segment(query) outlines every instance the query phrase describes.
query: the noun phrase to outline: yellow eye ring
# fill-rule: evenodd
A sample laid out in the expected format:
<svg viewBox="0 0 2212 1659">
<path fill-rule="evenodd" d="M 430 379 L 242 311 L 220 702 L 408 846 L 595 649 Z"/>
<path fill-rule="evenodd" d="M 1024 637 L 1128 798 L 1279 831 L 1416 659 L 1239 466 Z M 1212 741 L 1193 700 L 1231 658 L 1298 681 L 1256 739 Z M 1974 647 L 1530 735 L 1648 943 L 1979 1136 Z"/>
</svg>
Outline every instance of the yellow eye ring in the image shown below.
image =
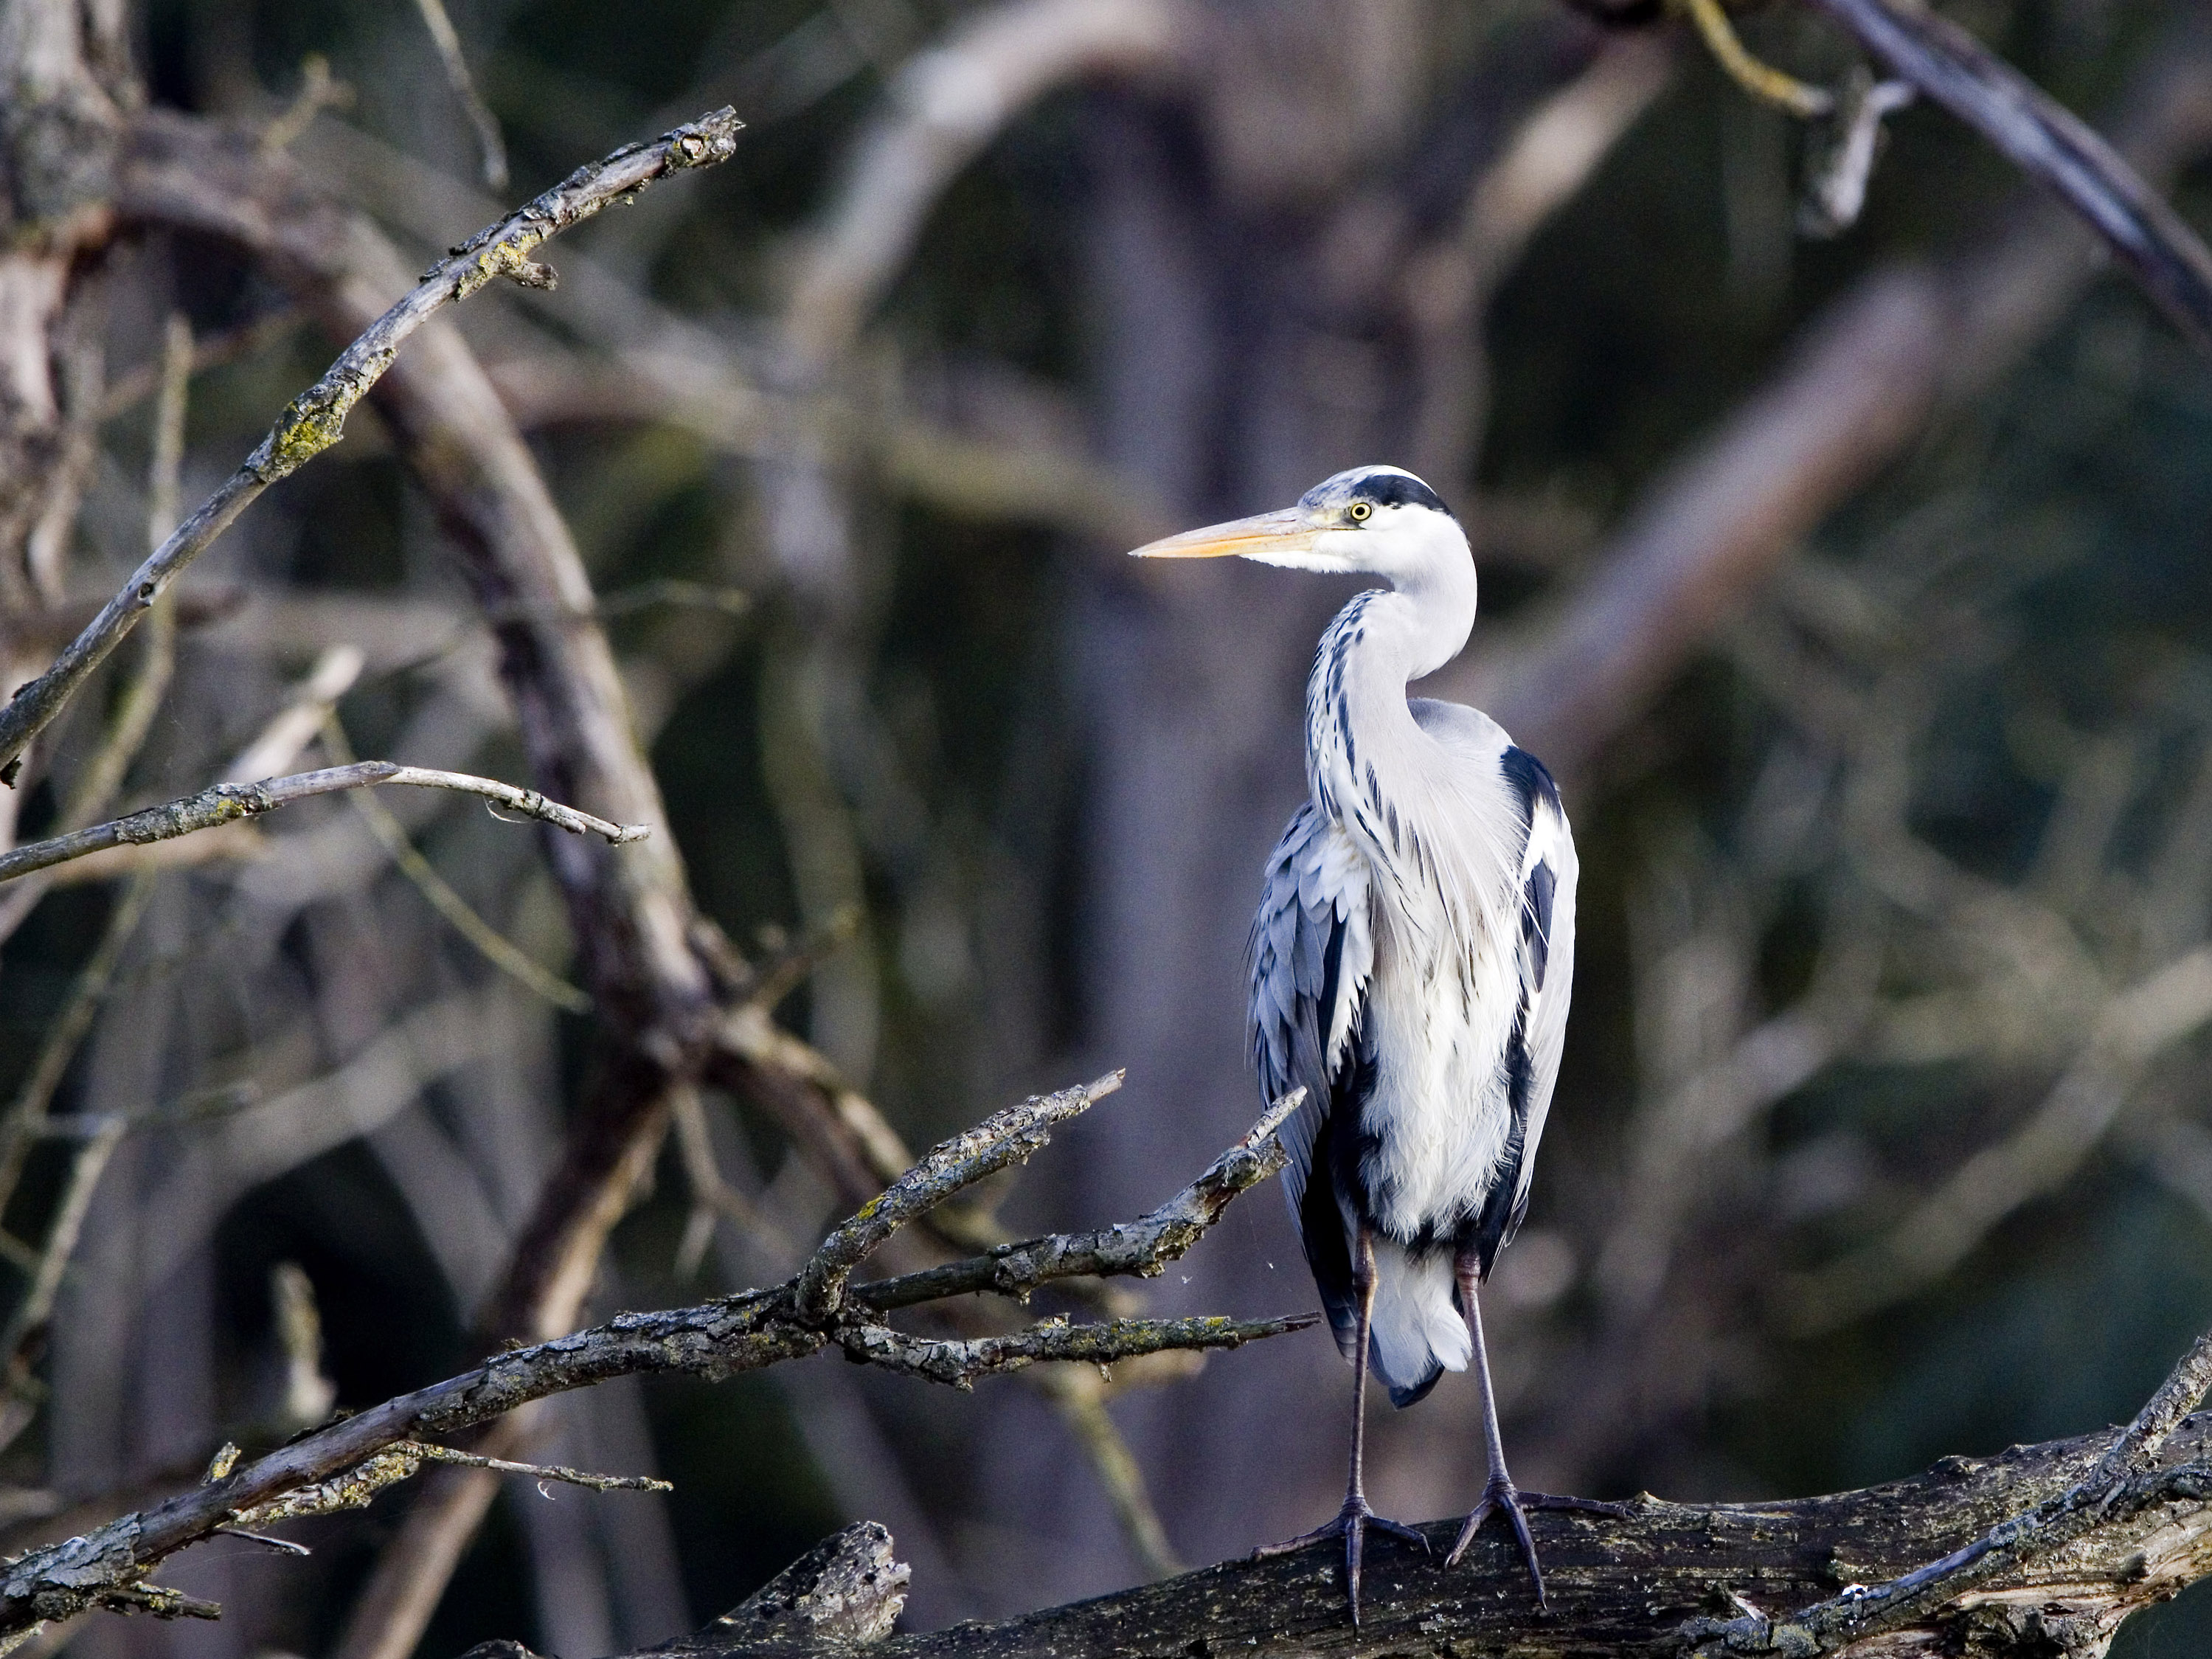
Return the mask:
<svg viewBox="0 0 2212 1659">
<path fill-rule="evenodd" d="M 1348 508 L 1347 514 L 1353 523 L 1364 523 L 1371 516 L 1373 510 L 1372 505 L 1365 501 L 1354 501 Z"/>
</svg>

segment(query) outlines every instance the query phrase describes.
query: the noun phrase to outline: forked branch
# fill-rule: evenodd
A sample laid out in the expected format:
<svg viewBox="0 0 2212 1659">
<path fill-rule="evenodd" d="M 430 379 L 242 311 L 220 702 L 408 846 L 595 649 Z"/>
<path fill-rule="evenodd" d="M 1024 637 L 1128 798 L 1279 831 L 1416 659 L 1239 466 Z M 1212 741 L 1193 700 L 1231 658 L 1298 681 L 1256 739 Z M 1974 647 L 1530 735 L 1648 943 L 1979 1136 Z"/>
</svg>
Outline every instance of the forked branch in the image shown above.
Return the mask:
<svg viewBox="0 0 2212 1659">
<path fill-rule="evenodd" d="M 219 1462 L 208 1483 L 164 1504 L 24 1556 L 0 1569 L 0 1638 L 96 1607 L 145 1609 L 149 1597 L 172 1596 L 146 1583 L 148 1573 L 167 1555 L 220 1533 L 360 1504 L 429 1461 L 483 1462 L 434 1443 L 547 1396 L 628 1375 L 673 1371 L 718 1379 L 836 1347 L 851 1359 L 965 1389 L 976 1378 L 1054 1361 L 1102 1364 L 1168 1350 L 1226 1349 L 1314 1324 L 1317 1314 L 1241 1322 L 1224 1318 L 1128 1319 L 1091 1323 L 1047 1317 L 1011 1334 L 964 1340 L 938 1340 L 891 1328 L 884 1313 L 978 1291 L 1103 1273 L 1155 1273 L 1188 1250 L 1234 1196 L 1281 1169 L 1286 1160 L 1271 1134 L 1296 1102 L 1281 1103 L 1183 1194 L 1141 1219 L 1103 1233 L 1052 1237 L 1005 1247 L 990 1256 L 876 1284 L 847 1285 L 848 1275 L 890 1232 L 1047 1144 L 1052 1129 L 1119 1085 L 1118 1073 L 1095 1084 L 1023 1102 L 932 1151 L 880 1200 L 834 1231 L 815 1257 L 786 1284 L 684 1309 L 620 1316 L 601 1326 L 500 1354 L 471 1370 L 337 1421 L 235 1470 Z"/>
</svg>

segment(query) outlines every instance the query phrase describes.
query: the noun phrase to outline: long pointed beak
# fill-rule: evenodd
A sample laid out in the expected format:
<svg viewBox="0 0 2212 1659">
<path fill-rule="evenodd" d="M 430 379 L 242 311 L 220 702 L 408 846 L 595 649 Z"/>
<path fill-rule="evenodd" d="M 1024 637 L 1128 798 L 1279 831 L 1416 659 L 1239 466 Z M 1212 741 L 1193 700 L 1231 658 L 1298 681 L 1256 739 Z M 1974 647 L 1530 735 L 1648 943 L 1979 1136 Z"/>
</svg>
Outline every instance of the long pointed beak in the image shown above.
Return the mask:
<svg viewBox="0 0 2212 1659">
<path fill-rule="evenodd" d="M 1165 558 L 1201 558 L 1308 551 L 1316 532 L 1301 509 L 1292 507 L 1197 529 L 1158 540 L 1133 550 L 1133 556 Z"/>
</svg>

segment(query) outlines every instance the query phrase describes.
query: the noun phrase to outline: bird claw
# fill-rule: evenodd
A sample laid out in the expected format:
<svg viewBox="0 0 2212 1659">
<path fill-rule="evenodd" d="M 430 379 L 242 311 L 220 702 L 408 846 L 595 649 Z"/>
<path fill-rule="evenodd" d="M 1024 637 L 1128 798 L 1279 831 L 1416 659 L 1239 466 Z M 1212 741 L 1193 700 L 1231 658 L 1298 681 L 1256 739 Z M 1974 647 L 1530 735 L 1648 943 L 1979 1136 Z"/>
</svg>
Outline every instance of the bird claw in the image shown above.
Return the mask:
<svg viewBox="0 0 2212 1659">
<path fill-rule="evenodd" d="M 1427 1538 L 1415 1528 L 1376 1515 L 1361 1497 L 1349 1497 L 1337 1516 L 1322 1526 L 1282 1542 L 1258 1547 L 1252 1553 L 1252 1559 L 1265 1559 L 1294 1553 L 1312 1544 L 1340 1536 L 1345 1540 L 1347 1591 L 1352 1622 L 1356 1628 L 1360 1623 L 1360 1591 L 1365 1532 L 1370 1527 L 1419 1546 L 1425 1554 L 1430 1547 Z"/>
<path fill-rule="evenodd" d="M 1501 1511 L 1510 1518 L 1520 1554 L 1532 1580 L 1540 1608 L 1547 1605 L 1542 1573 L 1521 1496 L 1509 1479 L 1498 1474 L 1490 1480 L 1476 1506 L 1468 1517 L 1445 1560 L 1447 1567 L 1457 1565 L 1480 1528 L 1493 1511 Z"/>
</svg>

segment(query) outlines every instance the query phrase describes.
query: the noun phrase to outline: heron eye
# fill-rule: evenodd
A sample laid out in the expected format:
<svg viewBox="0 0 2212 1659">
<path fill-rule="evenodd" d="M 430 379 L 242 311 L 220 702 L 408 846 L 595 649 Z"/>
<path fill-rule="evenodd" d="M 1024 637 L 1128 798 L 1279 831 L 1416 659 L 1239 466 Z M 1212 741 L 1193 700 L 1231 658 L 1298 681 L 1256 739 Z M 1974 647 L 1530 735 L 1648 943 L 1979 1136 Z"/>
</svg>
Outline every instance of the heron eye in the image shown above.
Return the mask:
<svg viewBox="0 0 2212 1659">
<path fill-rule="evenodd" d="M 1355 523 L 1363 523 L 1371 517 L 1373 510 L 1372 505 L 1364 501 L 1352 502 L 1348 509 L 1348 517 Z"/>
</svg>

